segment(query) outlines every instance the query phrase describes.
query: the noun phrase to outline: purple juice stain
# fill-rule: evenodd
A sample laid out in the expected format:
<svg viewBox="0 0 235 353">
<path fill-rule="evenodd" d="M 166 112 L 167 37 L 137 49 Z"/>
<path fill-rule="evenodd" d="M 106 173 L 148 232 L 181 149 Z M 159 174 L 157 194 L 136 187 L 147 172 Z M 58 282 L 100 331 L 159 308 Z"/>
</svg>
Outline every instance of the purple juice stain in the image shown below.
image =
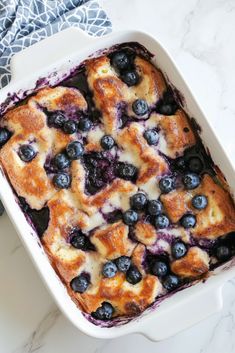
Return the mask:
<svg viewBox="0 0 235 353">
<path fill-rule="evenodd" d="M 115 158 L 110 154 L 103 152 L 92 152 L 84 155 L 83 158 L 84 164 L 88 173 L 86 181 L 86 191 L 90 194 L 94 194 L 109 184 L 114 180 L 115 176 L 114 172 L 115 162 Z"/>
<path fill-rule="evenodd" d="M 40 210 L 31 209 L 24 198 L 20 197 L 18 197 L 20 204 L 20 206 L 25 215 L 29 218 L 34 226 L 37 233 L 40 238 L 41 238 L 48 227 L 50 215 L 49 209 L 48 207 L 44 207 Z"/>
</svg>

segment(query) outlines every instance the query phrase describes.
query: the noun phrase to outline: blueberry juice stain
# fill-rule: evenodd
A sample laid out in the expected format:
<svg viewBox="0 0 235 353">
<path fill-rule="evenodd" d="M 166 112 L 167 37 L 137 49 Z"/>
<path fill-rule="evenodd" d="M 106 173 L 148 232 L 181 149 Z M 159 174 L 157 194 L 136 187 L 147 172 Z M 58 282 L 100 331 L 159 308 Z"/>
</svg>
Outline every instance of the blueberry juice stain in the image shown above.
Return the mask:
<svg viewBox="0 0 235 353">
<path fill-rule="evenodd" d="M 18 197 L 20 205 L 21 208 L 26 217 L 34 227 L 39 237 L 41 238 L 48 227 L 50 215 L 49 209 L 48 207 L 44 207 L 40 210 L 31 209 L 30 207 L 27 203 L 24 198 L 20 197 Z"/>
</svg>

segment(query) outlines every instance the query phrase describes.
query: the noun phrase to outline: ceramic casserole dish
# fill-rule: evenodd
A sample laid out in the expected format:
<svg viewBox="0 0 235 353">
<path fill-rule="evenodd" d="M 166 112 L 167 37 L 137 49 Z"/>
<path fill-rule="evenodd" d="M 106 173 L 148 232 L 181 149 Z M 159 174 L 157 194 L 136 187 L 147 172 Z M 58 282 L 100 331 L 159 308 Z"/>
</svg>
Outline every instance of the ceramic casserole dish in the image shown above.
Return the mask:
<svg viewBox="0 0 235 353">
<path fill-rule="evenodd" d="M 214 162 L 223 172 L 233 195 L 235 187 L 234 169 L 213 130 L 173 61 L 161 44 L 148 34 L 130 30 L 112 34 L 101 38 L 90 37 L 78 29 L 72 28 L 61 32 L 30 47 L 17 54 L 12 58 L 11 65 L 12 79 L 10 83 L 0 91 L 0 99 L 1 113 L 12 105 L 13 101 L 17 102 L 33 91 L 38 86 L 43 86 L 43 78 L 48 78 L 46 84 L 53 84 L 64 78 L 71 70 L 93 53 L 123 42 L 138 42 L 148 49 L 154 56 L 152 60 L 166 76 L 169 80 L 183 95 L 185 102 L 184 108 L 191 117 L 195 117 L 201 128 L 201 138 L 208 149 Z M 229 279 L 235 276 L 235 268 L 233 259 L 210 273 L 210 277 L 204 282 L 200 282 L 164 299 L 154 310 L 150 308 L 139 316 L 122 325 L 118 325 L 108 328 L 97 326 L 88 321 L 69 296 L 64 286 L 52 267 L 41 245 L 37 235 L 26 219 L 18 204 L 15 196 L 3 171 L 0 167 L 0 197 L 25 247 L 28 251 L 40 274 L 62 312 L 79 330 L 93 337 L 110 339 L 131 333 L 139 333 L 155 341 L 164 339 L 196 323 L 221 309 L 222 305 L 221 293 L 223 284 Z"/>
</svg>

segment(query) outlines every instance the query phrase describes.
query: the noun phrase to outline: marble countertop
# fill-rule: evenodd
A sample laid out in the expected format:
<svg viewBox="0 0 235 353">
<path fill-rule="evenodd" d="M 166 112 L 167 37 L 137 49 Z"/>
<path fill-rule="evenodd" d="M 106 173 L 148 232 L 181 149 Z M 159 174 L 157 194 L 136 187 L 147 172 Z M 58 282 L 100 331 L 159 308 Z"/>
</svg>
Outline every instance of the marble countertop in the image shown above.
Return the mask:
<svg viewBox="0 0 235 353">
<path fill-rule="evenodd" d="M 154 343 L 139 335 L 130 335 L 122 338 L 104 341 L 87 337 L 74 328 L 59 311 L 40 279 L 27 254 L 21 244 L 6 214 L 0 220 L 0 353 L 53 353 L 75 352 L 92 353 L 118 353 L 122 351 L 140 353 L 144 352 L 179 353 L 185 352 L 196 353 L 231 353 L 235 351 L 235 279 L 224 286 L 223 293 L 224 307 L 222 311 L 190 329 L 162 342 Z M 235 20 L 235 0 L 161 0 L 101 0 L 100 2 L 107 11 L 114 25 L 114 30 L 133 28 L 147 31 L 157 37 L 175 58 L 175 60 L 218 134 L 230 157 L 235 162 L 234 130 L 235 100 L 233 96 L 235 91 L 235 47 L 234 42 Z"/>
</svg>

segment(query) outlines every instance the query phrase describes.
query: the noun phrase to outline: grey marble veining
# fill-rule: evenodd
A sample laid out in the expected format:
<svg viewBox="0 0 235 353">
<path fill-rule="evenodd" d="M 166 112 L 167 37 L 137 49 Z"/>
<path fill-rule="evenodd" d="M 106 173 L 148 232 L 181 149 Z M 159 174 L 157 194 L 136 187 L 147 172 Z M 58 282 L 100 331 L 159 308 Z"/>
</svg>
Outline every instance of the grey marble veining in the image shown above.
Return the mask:
<svg viewBox="0 0 235 353">
<path fill-rule="evenodd" d="M 154 343 L 139 335 L 130 335 L 119 339 L 104 341 L 88 337 L 79 332 L 57 309 L 35 270 L 6 215 L 0 218 L 0 353 L 66 353 L 111 353 L 130 352 L 141 353 L 145 352 L 152 353 L 187 353 L 235 353 L 235 280 L 230 281 L 224 286 L 223 293 L 224 306 L 222 311 L 193 327 L 165 341 Z M 234 126 L 235 110 L 235 46 L 234 42 L 235 24 L 235 0 L 229 0 L 144 0 L 100 0 L 101 5 L 107 10 L 116 30 L 127 28 L 135 28 L 149 32 L 157 37 L 174 57 L 176 62 L 204 110 L 231 159 L 235 162 Z"/>
</svg>

